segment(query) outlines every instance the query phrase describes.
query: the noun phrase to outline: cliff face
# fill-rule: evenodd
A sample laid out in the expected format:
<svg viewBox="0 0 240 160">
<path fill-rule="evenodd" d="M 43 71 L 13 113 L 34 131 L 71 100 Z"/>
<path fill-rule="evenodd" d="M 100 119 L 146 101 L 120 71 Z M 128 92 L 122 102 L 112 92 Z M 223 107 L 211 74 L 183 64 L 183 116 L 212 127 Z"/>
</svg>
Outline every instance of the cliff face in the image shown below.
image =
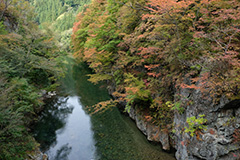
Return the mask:
<svg viewBox="0 0 240 160">
<path fill-rule="evenodd" d="M 176 154 L 176 158 L 180 160 L 193 159 L 205 159 L 209 160 L 222 159 L 222 160 L 229 159 L 240 159 L 240 145 L 234 142 L 234 133 L 240 126 L 240 100 L 230 101 L 223 96 L 220 99 L 219 104 L 214 104 L 213 100 L 210 96 L 203 98 L 200 91 L 192 91 L 188 89 L 182 89 L 181 94 L 186 96 L 190 98 L 193 102 L 193 104 L 188 106 L 183 114 L 178 113 L 180 112 L 175 112 L 174 117 L 174 125 L 175 133 L 174 140 L 176 144 L 175 147 L 177 150 Z M 186 121 L 189 117 L 195 116 L 196 117 L 201 114 L 204 114 L 207 121 L 205 125 L 207 130 L 203 130 L 192 137 L 187 133 L 183 132 L 184 127 L 189 127 Z"/>
<path fill-rule="evenodd" d="M 162 144 L 162 148 L 165 150 L 170 150 L 170 144 L 169 133 L 167 129 L 163 130 L 159 127 L 151 122 L 147 121 L 146 120 L 141 114 L 141 112 L 133 108 L 131 108 L 129 114 L 130 117 L 134 120 L 135 120 L 137 126 L 147 138 L 149 141 L 160 142 Z"/>
<path fill-rule="evenodd" d="M 240 158 L 240 147 L 239 143 L 234 142 L 234 135 L 236 131 L 240 128 L 240 100 L 236 100 L 230 101 L 222 95 L 219 104 L 215 104 L 210 96 L 203 98 L 201 92 L 197 90 L 185 89 L 180 90 L 180 94 L 189 99 L 193 102 L 191 105 L 187 106 L 184 112 L 175 111 L 173 117 L 174 115 L 174 123 L 172 131 L 167 129 L 162 129 L 151 122 L 147 121 L 137 109 L 131 108 L 129 115 L 132 119 L 136 121 L 137 127 L 146 135 L 148 140 L 152 141 L 161 142 L 163 150 L 169 150 L 171 145 L 177 150 L 175 155 L 178 160 L 196 160 L 200 159 L 213 160 L 218 159 L 222 160 L 226 160 L 230 159 L 232 160 L 236 160 Z M 195 125 L 196 130 L 193 136 L 186 132 L 185 133 L 185 128 L 189 128 L 187 121 L 187 119 L 194 116 L 197 118 L 202 114 L 204 114 L 207 121 L 204 125 L 207 128 L 204 130 L 197 129 L 198 124 Z"/>
</svg>

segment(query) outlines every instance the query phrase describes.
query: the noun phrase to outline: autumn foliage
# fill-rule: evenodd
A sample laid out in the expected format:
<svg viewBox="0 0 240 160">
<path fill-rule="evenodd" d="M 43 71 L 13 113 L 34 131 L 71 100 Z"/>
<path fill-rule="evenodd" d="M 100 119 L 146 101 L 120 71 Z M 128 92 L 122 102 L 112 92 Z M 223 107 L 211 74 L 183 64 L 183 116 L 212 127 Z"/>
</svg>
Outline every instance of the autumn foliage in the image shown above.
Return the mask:
<svg viewBox="0 0 240 160">
<path fill-rule="evenodd" d="M 123 0 L 94 0 L 85 12 L 79 13 L 77 20 L 73 28 L 74 32 L 72 38 L 74 48 L 76 57 L 87 62 L 96 74 L 90 75 L 90 81 L 96 83 L 103 80 L 108 82 L 110 90 L 119 101 L 126 101 L 128 106 L 138 106 L 143 109 L 147 109 L 153 117 L 160 119 L 171 112 L 171 108 L 165 102 L 174 100 L 174 94 L 179 90 L 186 88 L 194 90 L 200 90 L 203 94 L 214 97 L 217 103 L 219 95 L 225 95 L 232 99 L 236 99 L 240 98 L 240 45 L 239 41 L 240 35 L 240 2 L 237 0 L 232 0 L 228 1 L 224 0 L 183 0 L 179 1 L 173 0 L 153 0 L 145 1 Z M 190 79 L 190 84 L 183 83 L 186 78 Z"/>
</svg>

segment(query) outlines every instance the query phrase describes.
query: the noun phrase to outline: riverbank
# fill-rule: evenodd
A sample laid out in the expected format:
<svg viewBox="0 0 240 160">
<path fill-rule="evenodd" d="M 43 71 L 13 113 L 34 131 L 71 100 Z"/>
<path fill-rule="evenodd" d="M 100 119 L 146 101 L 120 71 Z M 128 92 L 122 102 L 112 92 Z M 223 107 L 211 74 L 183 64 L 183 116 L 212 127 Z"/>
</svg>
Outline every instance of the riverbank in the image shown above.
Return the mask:
<svg viewBox="0 0 240 160">
<path fill-rule="evenodd" d="M 200 92 L 197 90 L 191 90 L 186 88 L 181 90 L 181 94 L 188 98 L 188 101 L 192 101 L 194 103 L 186 103 L 185 110 L 175 110 L 172 115 L 173 120 L 173 124 L 167 128 L 162 128 L 151 120 L 146 112 L 133 105 L 127 113 L 134 121 L 139 130 L 146 136 L 149 141 L 158 142 L 161 144 L 163 150 L 169 151 L 173 147 L 176 151 L 175 157 L 179 160 L 183 160 L 190 159 L 194 160 L 203 159 L 238 160 L 240 156 L 239 134 L 240 114 L 240 100 L 230 100 L 223 96 L 220 99 L 220 103 L 216 104 L 211 97 L 203 99 Z M 119 108 L 125 108 L 126 103 L 122 102 Z M 188 132 L 186 132 L 186 129 L 192 130 L 192 134 Z M 180 100 L 184 103 L 185 99 L 183 98 Z M 111 94 L 112 90 L 108 92 Z M 201 117 L 198 115 L 204 115 Z"/>
</svg>

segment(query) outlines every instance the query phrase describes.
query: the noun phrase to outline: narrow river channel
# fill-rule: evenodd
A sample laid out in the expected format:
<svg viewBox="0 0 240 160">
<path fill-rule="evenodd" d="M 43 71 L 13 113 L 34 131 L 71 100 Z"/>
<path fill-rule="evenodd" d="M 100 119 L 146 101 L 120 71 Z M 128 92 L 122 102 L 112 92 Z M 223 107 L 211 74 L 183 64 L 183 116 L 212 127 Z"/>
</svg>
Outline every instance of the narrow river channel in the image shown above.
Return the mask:
<svg viewBox="0 0 240 160">
<path fill-rule="evenodd" d="M 145 136 L 137 129 L 133 121 L 119 112 L 117 108 L 113 108 L 101 113 L 92 115 L 88 115 L 85 108 L 86 106 L 90 106 L 102 101 L 110 99 L 110 98 L 106 90 L 106 86 L 94 85 L 87 81 L 88 77 L 86 75 L 92 72 L 83 64 L 68 64 L 67 66 L 69 69 L 68 73 L 63 81 L 63 85 L 61 90 L 61 94 L 50 99 L 48 99 L 44 110 L 41 114 L 39 122 L 34 125 L 33 133 L 36 139 L 41 145 L 41 150 L 49 156 L 49 160 L 174 160 L 174 155 L 163 152 L 160 146 L 152 144 L 146 140 Z"/>
</svg>

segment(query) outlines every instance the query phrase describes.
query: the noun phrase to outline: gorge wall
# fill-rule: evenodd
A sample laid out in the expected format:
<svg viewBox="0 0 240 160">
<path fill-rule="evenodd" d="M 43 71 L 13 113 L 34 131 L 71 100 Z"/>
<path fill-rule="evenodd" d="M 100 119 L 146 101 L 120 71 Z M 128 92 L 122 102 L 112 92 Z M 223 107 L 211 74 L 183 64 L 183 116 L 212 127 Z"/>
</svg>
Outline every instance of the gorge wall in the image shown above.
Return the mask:
<svg viewBox="0 0 240 160">
<path fill-rule="evenodd" d="M 239 27 L 240 17 L 240 3 L 236 0 L 227 1 L 223 0 L 213 0 L 209 1 L 201 0 L 182 1 L 170 0 L 141 0 L 111 1 L 103 0 L 99 1 L 93 0 L 84 13 L 79 13 L 73 28 L 72 43 L 76 58 L 86 62 L 93 71 L 93 74 L 89 75 L 89 81 L 96 83 L 103 81 L 108 81 L 110 91 L 117 103 L 121 103 L 135 121 L 139 129 L 146 135 L 149 140 L 161 142 L 164 150 L 168 150 L 172 147 L 176 149 L 176 156 L 177 160 L 198 159 L 239 159 L 239 127 L 240 71 L 240 48 L 240 31 Z"/>
<path fill-rule="evenodd" d="M 213 160 L 217 159 L 224 160 L 236 160 L 240 158 L 240 144 L 236 142 L 234 136 L 240 127 L 240 100 L 236 100 L 230 101 L 226 98 L 222 96 L 219 104 L 214 104 L 211 97 L 203 98 L 200 91 L 195 91 L 188 89 L 181 90 L 181 94 L 193 100 L 193 105 L 188 105 L 183 113 L 179 113 L 178 111 L 175 111 L 173 116 L 174 118 L 174 124 L 172 130 L 162 129 L 159 126 L 155 125 L 151 122 L 147 121 L 139 110 L 132 108 L 130 109 L 129 116 L 135 121 L 138 128 L 146 135 L 148 140 L 150 141 L 161 142 L 163 150 L 170 150 L 170 146 L 176 149 L 176 153 L 175 155 L 178 160 L 201 160 L 199 159 Z M 197 117 L 201 114 L 204 114 L 207 121 L 205 125 L 207 129 L 196 131 L 193 136 L 185 132 L 185 128 L 188 128 L 187 118 L 193 117 L 193 116 Z"/>
<path fill-rule="evenodd" d="M 240 147 L 239 142 L 235 144 L 234 137 L 234 132 L 236 133 L 239 128 L 240 120 L 240 100 L 236 100 L 230 101 L 222 95 L 219 104 L 215 104 L 210 96 L 203 98 L 200 91 L 192 91 L 188 89 L 182 89 L 181 94 L 186 96 L 193 100 L 193 104 L 186 107 L 185 113 L 181 114 L 175 111 L 174 118 L 174 125 L 175 133 L 174 140 L 176 144 L 175 147 L 177 150 L 176 154 L 176 158 L 181 160 L 188 159 L 201 159 L 212 160 L 219 159 L 223 160 L 230 159 L 240 159 Z M 200 115 L 200 114 L 204 114 L 207 120 L 206 124 L 206 130 L 203 130 L 196 135 L 192 137 L 187 133 L 183 132 L 183 129 L 189 125 L 186 122 L 187 118 Z"/>
</svg>

